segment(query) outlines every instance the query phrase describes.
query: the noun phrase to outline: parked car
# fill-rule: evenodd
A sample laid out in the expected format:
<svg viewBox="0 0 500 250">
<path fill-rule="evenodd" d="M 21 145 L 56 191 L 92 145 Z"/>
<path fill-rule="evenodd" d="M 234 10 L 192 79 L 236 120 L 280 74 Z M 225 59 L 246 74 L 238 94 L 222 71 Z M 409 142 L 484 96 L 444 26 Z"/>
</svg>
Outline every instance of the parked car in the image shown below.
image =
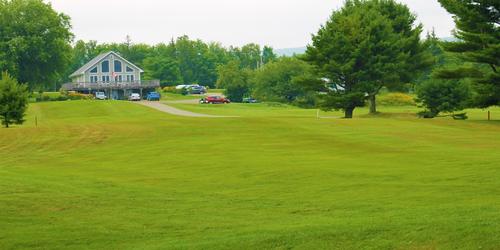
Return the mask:
<svg viewBox="0 0 500 250">
<path fill-rule="evenodd" d="M 189 85 L 177 85 L 175 88 L 179 90 L 179 89 L 183 89 L 189 87 Z"/>
<path fill-rule="evenodd" d="M 140 101 L 141 99 L 141 98 L 140 94 L 136 93 L 132 93 L 128 98 L 129 101 Z"/>
<path fill-rule="evenodd" d="M 230 103 L 230 100 L 224 97 L 218 96 L 209 96 L 205 98 L 202 98 L 200 101 L 201 104 L 225 104 Z"/>
<path fill-rule="evenodd" d="M 160 95 L 158 92 L 149 92 L 147 95 L 146 99 L 149 101 L 160 101 L 161 96 Z"/>
<path fill-rule="evenodd" d="M 98 100 L 106 100 L 107 98 L 106 94 L 104 93 L 106 92 L 96 92 L 95 95 L 95 99 Z"/>
<path fill-rule="evenodd" d="M 188 87 L 188 92 L 191 94 L 205 94 L 207 91 L 205 87 L 196 85 L 195 85 Z"/>
<path fill-rule="evenodd" d="M 243 98 L 242 102 L 245 103 L 258 103 L 258 101 L 256 99 L 252 98 Z"/>
</svg>

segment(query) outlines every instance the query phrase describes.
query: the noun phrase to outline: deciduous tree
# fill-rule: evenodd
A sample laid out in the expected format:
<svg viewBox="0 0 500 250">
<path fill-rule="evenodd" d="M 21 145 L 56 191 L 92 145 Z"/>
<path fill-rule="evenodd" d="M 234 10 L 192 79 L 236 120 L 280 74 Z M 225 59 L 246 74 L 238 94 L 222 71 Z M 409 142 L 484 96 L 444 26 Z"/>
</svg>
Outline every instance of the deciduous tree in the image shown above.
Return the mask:
<svg viewBox="0 0 500 250">
<path fill-rule="evenodd" d="M 306 83 L 313 81 L 314 77 L 312 66 L 305 62 L 296 58 L 281 58 L 263 66 L 263 67 L 255 71 L 254 75 L 251 80 L 254 90 L 255 97 L 261 100 L 268 101 L 274 101 L 278 102 L 291 103 L 302 97 L 306 97 L 308 93 L 308 89 Z"/>
<path fill-rule="evenodd" d="M 183 80 L 180 71 L 179 66 L 176 60 L 167 56 L 158 56 L 154 57 L 149 57 L 144 60 L 145 76 L 144 74 L 145 79 L 157 79 L 161 81 L 162 86 L 170 86 L 183 83 Z"/>
<path fill-rule="evenodd" d="M 64 14 L 58 13 L 52 8 L 50 4 L 45 3 L 41 0 L 0 0 L 0 70 L 4 70 L 9 72 L 21 82 L 28 83 L 31 89 L 36 85 L 51 86 L 53 82 L 61 78 L 70 59 L 70 53 L 71 49 L 70 44 L 73 38 L 70 28 L 70 18 Z"/>
<path fill-rule="evenodd" d="M 249 79 L 250 73 L 248 69 L 241 69 L 239 61 L 232 61 L 227 64 L 219 66 L 217 70 L 218 75 L 217 86 L 219 88 L 224 88 L 225 90 L 224 94 L 231 100 L 235 102 L 241 102 L 244 97 L 249 94 L 250 90 Z"/>
</svg>

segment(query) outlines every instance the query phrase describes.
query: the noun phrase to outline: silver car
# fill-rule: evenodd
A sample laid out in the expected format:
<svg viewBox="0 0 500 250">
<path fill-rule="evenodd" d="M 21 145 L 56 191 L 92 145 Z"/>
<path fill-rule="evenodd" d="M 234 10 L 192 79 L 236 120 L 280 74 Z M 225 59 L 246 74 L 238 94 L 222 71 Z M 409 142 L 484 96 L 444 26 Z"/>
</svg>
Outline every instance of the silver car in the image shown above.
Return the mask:
<svg viewBox="0 0 500 250">
<path fill-rule="evenodd" d="M 141 98 L 140 94 L 136 93 L 132 93 L 128 98 L 129 101 L 140 101 L 141 99 Z"/>
</svg>

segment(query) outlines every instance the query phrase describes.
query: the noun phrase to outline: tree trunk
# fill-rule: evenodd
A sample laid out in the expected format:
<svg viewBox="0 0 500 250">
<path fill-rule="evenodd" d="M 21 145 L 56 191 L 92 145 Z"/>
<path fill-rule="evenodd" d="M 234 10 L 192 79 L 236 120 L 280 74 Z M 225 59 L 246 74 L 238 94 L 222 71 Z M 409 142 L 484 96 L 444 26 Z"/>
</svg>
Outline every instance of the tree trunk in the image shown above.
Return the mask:
<svg viewBox="0 0 500 250">
<path fill-rule="evenodd" d="M 4 119 L 4 122 L 5 128 L 9 128 L 8 118 L 6 114 L 3 115 Z"/>
<path fill-rule="evenodd" d="M 375 114 L 377 113 L 376 104 L 376 95 L 374 94 L 372 95 L 370 95 L 369 98 L 370 105 L 370 109 L 369 113 L 371 114 Z"/>
<path fill-rule="evenodd" d="M 345 109 L 345 117 L 346 119 L 350 119 L 353 118 L 353 114 L 354 108 L 349 108 Z"/>
</svg>

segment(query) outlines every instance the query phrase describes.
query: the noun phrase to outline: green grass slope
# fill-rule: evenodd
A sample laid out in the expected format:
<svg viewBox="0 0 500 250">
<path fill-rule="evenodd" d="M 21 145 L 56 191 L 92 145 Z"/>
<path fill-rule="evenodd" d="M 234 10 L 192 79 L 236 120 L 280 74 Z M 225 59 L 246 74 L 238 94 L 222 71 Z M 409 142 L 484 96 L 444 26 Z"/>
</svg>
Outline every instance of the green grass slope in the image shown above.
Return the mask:
<svg viewBox="0 0 500 250">
<path fill-rule="evenodd" d="M 303 249 L 409 249 L 499 249 L 500 243 L 500 122 L 484 120 L 484 111 L 471 110 L 471 121 L 456 121 L 449 119 L 422 120 L 409 114 L 411 108 L 388 108 L 389 114 L 368 118 L 358 117 L 352 120 L 315 118 L 315 111 L 286 107 L 258 105 L 178 105 L 195 111 L 218 114 L 238 114 L 243 117 L 221 119 L 178 117 L 126 102 L 71 101 L 32 104 L 25 125 L 0 130 L 0 249 L 276 249 L 298 248 Z M 493 117 L 500 117 L 500 109 L 493 109 Z M 37 116 L 38 127 L 33 123 Z"/>
</svg>

